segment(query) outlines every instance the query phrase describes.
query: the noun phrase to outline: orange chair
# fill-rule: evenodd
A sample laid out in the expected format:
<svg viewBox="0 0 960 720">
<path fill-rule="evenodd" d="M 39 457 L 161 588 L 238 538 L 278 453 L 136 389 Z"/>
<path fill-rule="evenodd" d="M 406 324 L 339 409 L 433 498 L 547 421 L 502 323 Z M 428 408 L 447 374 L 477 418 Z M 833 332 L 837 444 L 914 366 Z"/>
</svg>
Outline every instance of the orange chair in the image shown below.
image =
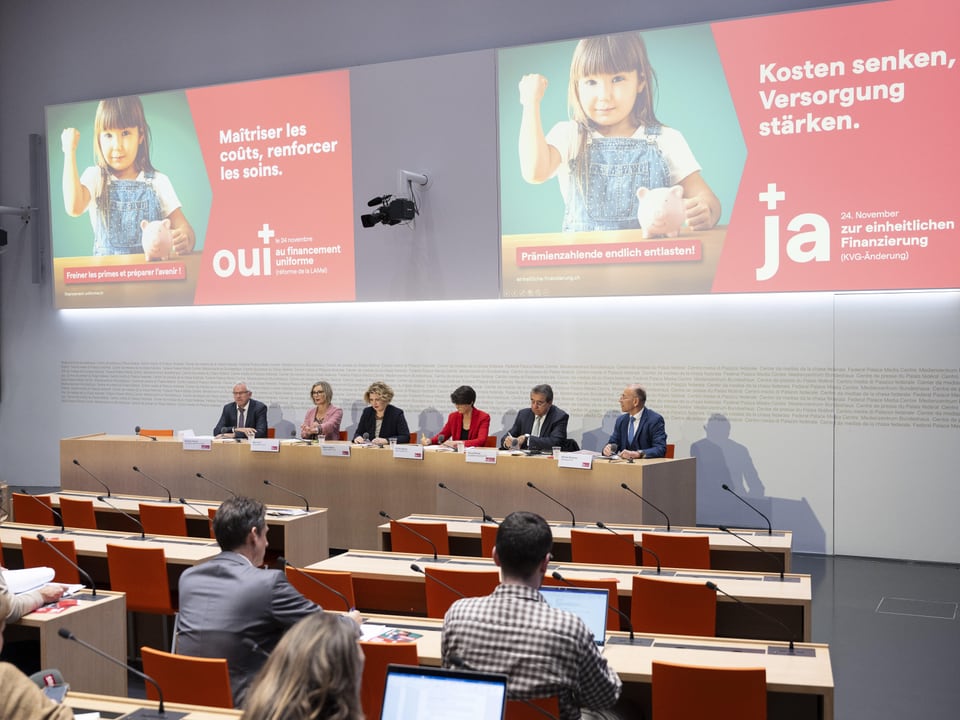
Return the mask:
<svg viewBox="0 0 960 720">
<path fill-rule="evenodd" d="M 15 492 L 11 494 L 12 500 L 13 520 L 18 523 L 31 524 L 46 526 L 59 525 L 53 513 L 51 495 L 32 495 Z M 43 509 L 44 504 L 48 509 Z"/>
<path fill-rule="evenodd" d="M 488 435 L 484 444 L 484 447 L 489 448 L 497 448 L 497 437 L 494 435 Z"/>
<path fill-rule="evenodd" d="M 276 430 L 277 429 L 268 427 L 267 429 L 267 433 L 266 437 L 269 439 L 274 439 L 276 436 Z"/>
<path fill-rule="evenodd" d="M 347 441 L 348 439 L 348 434 L 347 430 L 340 430 L 339 433 L 339 440 L 342 441 Z"/>
<path fill-rule="evenodd" d="M 637 565 L 633 534 L 614 534 L 608 531 L 593 531 L 579 530 L 574 528 L 570 530 L 571 554 L 573 563 L 609 564 L 624 565 Z"/>
<path fill-rule="evenodd" d="M 24 535 L 21 539 L 21 547 L 24 567 L 49 567 L 55 570 L 54 582 L 70 584 L 77 584 L 81 582 L 78 571 L 55 552 L 47 543 L 55 544 L 56 548 L 76 563 L 78 558 L 73 540 L 58 538 L 47 538 L 47 542 L 43 542 L 36 538 Z"/>
<path fill-rule="evenodd" d="M 138 432 L 140 436 L 157 437 L 173 437 L 174 433 L 173 429 L 142 429 Z"/>
<path fill-rule="evenodd" d="M 76 528 L 97 529 L 97 524 L 93 501 L 91 500 L 69 498 L 61 496 L 59 501 L 61 514 L 66 527 Z"/>
<path fill-rule="evenodd" d="M 176 598 L 171 594 L 164 549 L 160 547 L 149 547 L 116 545 L 106 544 L 110 590 L 126 593 L 126 606 L 128 613 L 128 640 L 129 650 L 135 649 L 130 613 L 138 612 L 163 616 L 164 621 L 164 637 L 168 639 L 171 635 L 166 626 L 167 617 L 176 615 Z"/>
<path fill-rule="evenodd" d="M 651 685 L 652 701 L 652 716 L 657 720 L 685 720 L 689 718 L 726 717 L 742 720 L 767 720 L 767 686 L 765 668 L 724 668 L 682 665 L 653 660 Z"/>
<path fill-rule="evenodd" d="M 486 558 L 492 558 L 493 552 L 496 542 L 496 538 L 499 525 L 484 524 L 480 526 L 481 534 L 481 544 L 482 556 Z"/>
<path fill-rule="evenodd" d="M 651 550 L 659 558 L 661 567 L 701 569 L 711 569 L 709 536 L 703 535 L 687 535 L 644 532 L 641 537 L 641 548 Z M 656 560 L 650 553 L 643 553 L 643 566 L 657 566 Z"/>
<path fill-rule="evenodd" d="M 633 577 L 630 620 L 636 632 L 664 634 L 710 636 L 716 636 L 716 593 L 704 584 L 665 579 L 654 579 L 637 575 Z"/>
<path fill-rule="evenodd" d="M 287 565 L 285 569 L 287 579 L 299 592 L 310 600 L 327 609 L 342 610 L 356 608 L 356 603 L 352 572 L 328 571 L 294 568 Z M 346 597 L 349 607 L 345 608 L 343 598 L 328 590 L 317 582 L 313 582 L 303 575 L 316 578 L 320 582 L 329 586 Z"/>
<path fill-rule="evenodd" d="M 664 457 L 670 459 L 675 458 L 675 444 L 668 443 L 666 446 L 665 453 Z"/>
<path fill-rule="evenodd" d="M 416 444 L 417 442 L 418 434 L 415 432 L 411 432 L 409 435 L 409 440 L 410 444 Z"/>
<path fill-rule="evenodd" d="M 213 525 L 213 520 L 217 512 L 218 508 L 211 508 L 213 507 L 207 509 L 209 520 L 209 527 L 210 537 L 215 539 L 215 535 Z"/>
<path fill-rule="evenodd" d="M 156 535 L 179 536 L 187 536 L 187 532 L 184 505 L 165 504 L 139 503 L 139 509 L 140 519 L 145 533 Z"/>
<path fill-rule="evenodd" d="M 462 596 L 477 597 L 489 595 L 500 583 L 499 570 L 470 571 L 427 566 L 423 568 L 428 577 L 424 579 L 425 584 L 427 616 L 433 618 L 443 618 L 449 607 Z M 455 593 L 445 587 L 441 583 L 448 585 L 461 593 Z M 436 582 L 430 578 L 434 578 L 441 582 Z"/>
<path fill-rule="evenodd" d="M 361 682 L 361 705 L 366 718 L 375 719 L 381 716 L 382 702 L 386 678 L 387 664 L 419 665 L 418 649 L 415 642 L 389 643 L 373 641 L 361 641 L 360 645 L 365 657 Z"/>
<path fill-rule="evenodd" d="M 430 539 L 436 545 L 436 552 L 440 555 L 450 555 L 447 523 L 439 523 L 417 522 L 398 522 L 391 519 L 390 523 L 391 539 L 391 548 L 393 552 L 424 554 L 434 555 L 434 549 L 424 540 L 416 535 L 410 528 Z"/>
<path fill-rule="evenodd" d="M 557 696 L 553 696 L 546 698 L 541 698 L 524 701 L 518 700 L 507 700 L 506 705 L 505 720 L 543 720 L 550 717 L 559 718 L 559 700 Z"/>
<path fill-rule="evenodd" d="M 140 649 L 144 673 L 154 679 L 164 692 L 164 701 L 214 707 L 233 708 L 233 702 L 227 662 L 226 658 L 215 658 L 195 657 L 169 653 L 142 645 Z M 145 683 L 146 697 L 150 700 L 158 700 L 159 696 L 151 683 Z"/>
<path fill-rule="evenodd" d="M 618 581 L 614 578 L 587 579 L 575 578 L 566 578 L 567 582 L 562 582 L 549 575 L 544 577 L 543 585 L 558 586 L 570 585 L 578 587 L 604 589 L 608 590 L 608 604 L 612 607 L 608 610 L 606 628 L 610 630 L 621 630 L 621 616 L 611 608 L 618 607 L 619 600 L 618 591 Z"/>
</svg>

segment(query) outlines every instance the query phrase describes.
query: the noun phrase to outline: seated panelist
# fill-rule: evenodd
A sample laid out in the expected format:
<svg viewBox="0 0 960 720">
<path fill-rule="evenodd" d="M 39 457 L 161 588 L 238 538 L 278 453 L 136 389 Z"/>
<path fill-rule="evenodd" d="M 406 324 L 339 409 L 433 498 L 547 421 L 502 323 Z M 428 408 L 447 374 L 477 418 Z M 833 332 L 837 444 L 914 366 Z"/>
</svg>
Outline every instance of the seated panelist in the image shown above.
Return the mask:
<svg viewBox="0 0 960 720">
<path fill-rule="evenodd" d="M 331 385 L 327 382 L 322 380 L 314 383 L 310 393 L 314 405 L 306 414 L 303 422 L 300 427 L 300 436 L 304 439 L 333 440 L 339 439 L 339 432 L 343 413 L 342 409 L 332 404 L 333 393 Z"/>
<path fill-rule="evenodd" d="M 391 404 L 395 393 L 390 386 L 380 380 L 370 385 L 364 394 L 364 400 L 369 406 L 363 410 L 355 432 L 354 443 L 370 442 L 379 446 L 387 444 L 390 438 L 396 438 L 397 443 L 410 443 L 410 433 L 403 410 Z"/>
<path fill-rule="evenodd" d="M 619 400 L 622 413 L 617 419 L 612 434 L 601 452 L 605 456 L 610 456 L 619 452 L 620 457 L 630 460 L 641 458 L 663 458 L 666 453 L 667 436 L 663 416 L 645 407 L 646 392 L 642 386 L 634 384 L 624 389 Z"/>
<path fill-rule="evenodd" d="M 450 398 L 456 409 L 449 415 L 445 424 L 439 433 L 431 438 L 425 437 L 421 440 L 423 445 L 430 445 L 438 442 L 441 435 L 444 439 L 442 444 L 448 447 L 455 447 L 458 442 L 463 442 L 465 447 L 483 447 L 489 434 L 490 414 L 473 407 L 476 400 L 476 393 L 472 387 L 464 385 L 457 388 L 451 393 Z"/>
</svg>

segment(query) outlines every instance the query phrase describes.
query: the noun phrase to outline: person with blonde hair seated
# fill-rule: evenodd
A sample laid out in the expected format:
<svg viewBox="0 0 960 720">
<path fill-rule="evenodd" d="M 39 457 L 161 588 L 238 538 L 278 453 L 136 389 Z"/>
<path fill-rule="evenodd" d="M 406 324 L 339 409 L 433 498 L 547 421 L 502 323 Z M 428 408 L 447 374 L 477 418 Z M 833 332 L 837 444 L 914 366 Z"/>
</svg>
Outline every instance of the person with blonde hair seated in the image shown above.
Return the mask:
<svg viewBox="0 0 960 720">
<path fill-rule="evenodd" d="M 393 388 L 381 381 L 374 381 L 364 393 L 364 401 L 369 404 L 362 413 L 355 432 L 354 443 L 369 442 L 379 446 L 387 445 L 389 439 L 395 437 L 397 443 L 410 443 L 410 432 L 403 410 L 391 404 L 394 394 Z"/>
<path fill-rule="evenodd" d="M 327 613 L 318 613 L 306 617 L 299 621 L 285 634 L 256 678 L 246 701 L 244 720 L 363 720 L 360 693 L 363 659 L 357 624 L 348 617 Z"/>
</svg>

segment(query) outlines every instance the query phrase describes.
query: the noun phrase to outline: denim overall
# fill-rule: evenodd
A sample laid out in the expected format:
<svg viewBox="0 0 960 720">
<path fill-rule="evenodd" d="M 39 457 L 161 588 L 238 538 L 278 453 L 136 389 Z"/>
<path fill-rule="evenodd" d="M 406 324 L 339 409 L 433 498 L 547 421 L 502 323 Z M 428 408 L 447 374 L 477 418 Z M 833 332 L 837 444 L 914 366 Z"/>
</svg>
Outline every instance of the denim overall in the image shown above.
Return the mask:
<svg viewBox="0 0 960 720">
<path fill-rule="evenodd" d="M 151 183 L 154 177 L 153 172 L 145 173 L 144 180 L 120 180 L 112 179 L 107 186 L 108 198 L 106 218 L 101 216 L 100 230 L 95 240 L 94 255 L 132 254 L 142 251 L 140 220 L 162 220 L 159 198 Z"/>
<path fill-rule="evenodd" d="M 637 215 L 639 202 L 635 192 L 641 187 L 655 188 L 668 186 L 669 169 L 657 142 L 661 129 L 658 125 L 645 129 L 645 138 L 602 137 L 588 139 L 585 150 L 588 166 L 584 185 L 576 174 L 576 157 L 569 160 L 571 187 L 562 228 L 564 232 L 630 229 L 640 228 Z"/>
</svg>

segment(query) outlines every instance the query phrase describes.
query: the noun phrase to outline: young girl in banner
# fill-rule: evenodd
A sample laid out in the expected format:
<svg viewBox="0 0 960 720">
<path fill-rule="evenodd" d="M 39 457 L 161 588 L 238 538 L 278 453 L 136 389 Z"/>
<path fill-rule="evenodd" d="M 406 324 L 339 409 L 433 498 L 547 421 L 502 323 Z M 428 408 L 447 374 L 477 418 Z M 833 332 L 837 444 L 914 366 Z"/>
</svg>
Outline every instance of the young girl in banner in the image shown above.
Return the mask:
<svg viewBox="0 0 960 720">
<path fill-rule="evenodd" d="M 519 142 L 521 173 L 527 182 L 540 183 L 557 176 L 565 205 L 563 231 L 613 230 L 639 228 L 637 191 L 641 186 L 651 189 L 679 184 L 683 189 L 686 225 L 693 230 L 711 229 L 720 217 L 720 202 L 703 178 L 692 152 L 680 132 L 660 124 L 653 109 L 657 80 L 648 60 L 645 44 L 639 33 L 623 33 L 579 40 L 572 58 L 568 90 L 568 105 L 573 120 L 559 122 L 544 136 L 540 107 L 547 88 L 547 78 L 538 74 L 524 75 L 519 84 L 522 112 Z"/>
<path fill-rule="evenodd" d="M 130 254 L 144 252 L 141 240 L 141 221 L 169 219 L 174 253 L 185 254 L 194 250 L 195 235 L 182 210 L 180 202 L 168 177 L 156 171 L 150 160 L 150 132 L 141 101 L 137 95 L 107 99 L 100 101 L 96 110 L 93 141 L 96 164 L 79 173 L 76 158 L 80 135 L 76 128 L 67 128 L 62 133 L 61 139 L 64 156 L 63 188 L 66 213 L 75 217 L 89 210 L 94 236 L 94 255 Z"/>
</svg>

